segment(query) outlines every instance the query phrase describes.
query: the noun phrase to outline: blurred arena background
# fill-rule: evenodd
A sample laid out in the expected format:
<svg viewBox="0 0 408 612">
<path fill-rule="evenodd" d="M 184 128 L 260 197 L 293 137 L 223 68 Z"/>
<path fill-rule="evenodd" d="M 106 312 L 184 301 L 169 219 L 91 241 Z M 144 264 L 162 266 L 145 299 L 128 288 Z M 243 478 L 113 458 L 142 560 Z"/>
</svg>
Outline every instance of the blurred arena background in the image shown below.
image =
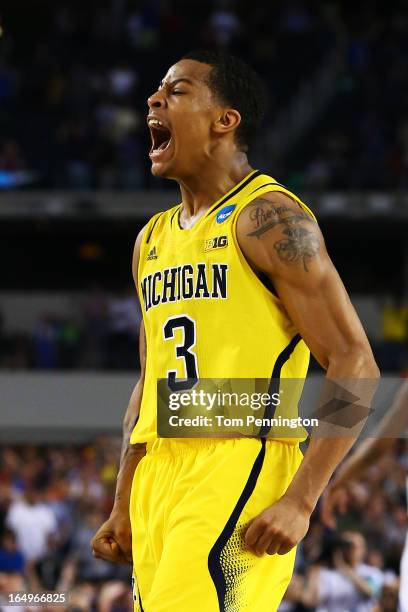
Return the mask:
<svg viewBox="0 0 408 612">
<path fill-rule="evenodd" d="M 131 277 L 131 255 L 136 234 L 153 213 L 176 203 L 179 195 L 172 184 L 151 179 L 147 154 L 149 139 L 145 124 L 146 100 L 173 61 L 195 46 L 227 48 L 252 64 L 263 76 L 269 95 L 269 108 L 250 161 L 298 193 L 316 212 L 331 254 L 365 326 L 382 372 L 408 377 L 408 102 L 406 86 L 408 70 L 408 3 L 284 1 L 264 3 L 245 0 L 153 0 L 149 2 L 125 0 L 2 0 L 0 11 L 0 592 L 43 589 L 71 592 L 70 611 L 121 612 L 131 610 L 130 570 L 92 559 L 89 544 L 92 535 L 110 511 L 115 485 L 122 415 L 137 377 L 139 312 Z M 373 467 L 366 478 L 352 487 L 349 511 L 338 520 L 338 534 L 327 533 L 316 510 L 309 534 L 299 549 L 296 572 L 282 611 L 319 610 L 309 596 L 315 585 L 340 597 L 343 588 L 355 588 L 352 578 L 345 579 L 340 563 L 346 563 L 352 575 L 363 562 L 376 596 L 355 608 L 359 612 L 395 610 L 399 562 L 407 526 L 404 477 L 408 464 L 408 440 L 395 440 L 394 450 Z M 342 610 L 334 605 L 323 608 L 329 612 Z M 338 537 L 350 531 L 348 543 Z"/>
</svg>

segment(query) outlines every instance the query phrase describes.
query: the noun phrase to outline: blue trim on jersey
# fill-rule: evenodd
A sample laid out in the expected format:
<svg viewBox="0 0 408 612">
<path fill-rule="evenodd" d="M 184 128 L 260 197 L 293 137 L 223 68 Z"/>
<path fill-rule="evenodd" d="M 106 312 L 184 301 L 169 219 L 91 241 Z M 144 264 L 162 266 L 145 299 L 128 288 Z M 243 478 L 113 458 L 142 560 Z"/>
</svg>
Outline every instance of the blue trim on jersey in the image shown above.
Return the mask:
<svg viewBox="0 0 408 612">
<path fill-rule="evenodd" d="M 162 211 L 157 217 L 153 223 L 149 233 L 146 239 L 146 243 L 149 243 L 151 236 L 155 226 L 159 219 L 164 213 L 166 211 Z"/>
<path fill-rule="evenodd" d="M 277 358 L 274 365 L 268 390 L 268 393 L 271 398 L 274 393 L 279 393 L 281 371 L 283 366 L 289 359 L 294 350 L 302 338 L 301 338 L 300 334 L 296 334 L 289 343 L 282 351 Z M 270 419 L 274 418 L 277 406 L 270 403 L 265 407 L 264 418 Z M 272 427 L 266 425 L 261 427 L 258 436 L 262 437 L 266 436 Z"/>
<path fill-rule="evenodd" d="M 261 175 L 261 171 L 257 171 L 254 173 L 240 185 L 231 192 L 226 195 L 216 206 L 212 206 L 209 210 L 205 215 L 207 217 L 214 213 L 214 211 L 219 209 L 226 202 L 234 197 L 243 189 L 254 180 Z"/>
<path fill-rule="evenodd" d="M 227 591 L 227 585 L 226 580 L 221 563 L 221 554 L 229 539 L 233 533 L 239 518 L 245 506 L 254 490 L 260 473 L 262 468 L 265 456 L 265 440 L 261 440 L 261 448 L 257 456 L 253 465 L 247 481 L 241 494 L 223 530 L 210 551 L 208 558 L 208 569 L 217 591 L 220 612 L 225 612 L 225 602 Z"/>
</svg>

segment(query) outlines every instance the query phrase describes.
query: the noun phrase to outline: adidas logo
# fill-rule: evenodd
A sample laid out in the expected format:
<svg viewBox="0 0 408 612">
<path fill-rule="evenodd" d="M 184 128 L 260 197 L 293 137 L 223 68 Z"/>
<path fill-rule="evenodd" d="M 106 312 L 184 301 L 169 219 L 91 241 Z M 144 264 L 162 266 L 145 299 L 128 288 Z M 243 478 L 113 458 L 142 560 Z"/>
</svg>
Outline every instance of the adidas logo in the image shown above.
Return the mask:
<svg viewBox="0 0 408 612">
<path fill-rule="evenodd" d="M 154 246 L 149 252 L 147 257 L 147 261 L 152 260 L 154 260 L 158 258 L 157 254 L 156 253 L 156 247 Z"/>
</svg>

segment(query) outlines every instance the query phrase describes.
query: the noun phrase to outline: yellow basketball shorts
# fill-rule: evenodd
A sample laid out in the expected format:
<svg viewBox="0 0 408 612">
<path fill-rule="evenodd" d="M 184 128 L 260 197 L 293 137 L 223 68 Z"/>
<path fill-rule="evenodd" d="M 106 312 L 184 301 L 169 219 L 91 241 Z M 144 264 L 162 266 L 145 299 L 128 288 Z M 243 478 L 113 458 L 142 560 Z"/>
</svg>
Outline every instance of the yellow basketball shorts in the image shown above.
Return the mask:
<svg viewBox="0 0 408 612">
<path fill-rule="evenodd" d="M 133 480 L 130 504 L 133 558 L 134 610 L 140 612 L 239 612 L 244 609 L 253 612 L 271 612 L 277 610 L 292 575 L 295 556 L 295 549 L 284 555 L 266 555 L 259 558 L 246 548 L 244 541 L 245 530 L 253 518 L 283 495 L 301 462 L 302 454 L 298 446 L 275 440 L 241 439 L 204 440 L 158 439 L 137 467 Z"/>
</svg>

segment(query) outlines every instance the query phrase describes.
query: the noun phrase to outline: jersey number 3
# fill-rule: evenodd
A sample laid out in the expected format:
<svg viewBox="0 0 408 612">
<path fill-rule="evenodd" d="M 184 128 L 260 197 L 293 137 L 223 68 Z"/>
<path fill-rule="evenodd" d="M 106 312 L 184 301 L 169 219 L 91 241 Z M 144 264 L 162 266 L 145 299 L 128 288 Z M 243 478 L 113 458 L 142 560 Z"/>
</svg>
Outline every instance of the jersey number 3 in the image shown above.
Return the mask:
<svg viewBox="0 0 408 612">
<path fill-rule="evenodd" d="M 175 329 L 183 329 L 183 342 L 176 345 L 176 357 L 184 359 L 186 379 L 177 379 L 177 370 L 167 370 L 168 387 L 174 392 L 191 389 L 197 382 L 198 378 L 197 356 L 191 349 L 196 343 L 196 330 L 195 321 L 186 315 L 179 315 L 168 319 L 164 325 L 163 330 L 165 340 L 173 339 Z"/>
</svg>

